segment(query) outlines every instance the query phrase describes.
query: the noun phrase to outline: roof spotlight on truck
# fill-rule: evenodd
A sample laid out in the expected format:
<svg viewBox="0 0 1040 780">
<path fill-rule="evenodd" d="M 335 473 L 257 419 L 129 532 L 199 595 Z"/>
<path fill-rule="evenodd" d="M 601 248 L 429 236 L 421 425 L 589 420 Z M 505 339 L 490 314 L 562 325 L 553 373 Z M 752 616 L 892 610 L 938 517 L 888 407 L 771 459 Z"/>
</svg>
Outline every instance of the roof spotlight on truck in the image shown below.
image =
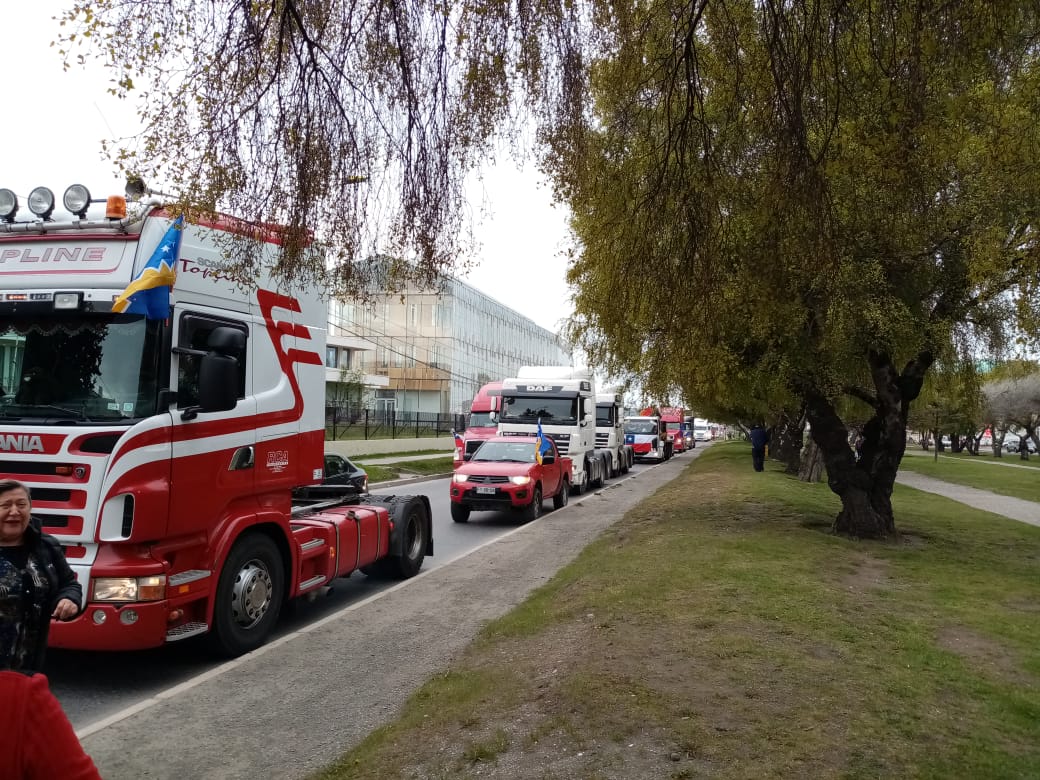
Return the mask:
<svg viewBox="0 0 1040 780">
<path fill-rule="evenodd" d="M 40 186 L 35 188 L 31 191 L 27 201 L 30 211 L 42 220 L 47 221 L 53 212 L 55 205 L 55 197 L 53 193 L 49 188 Z"/>
</svg>

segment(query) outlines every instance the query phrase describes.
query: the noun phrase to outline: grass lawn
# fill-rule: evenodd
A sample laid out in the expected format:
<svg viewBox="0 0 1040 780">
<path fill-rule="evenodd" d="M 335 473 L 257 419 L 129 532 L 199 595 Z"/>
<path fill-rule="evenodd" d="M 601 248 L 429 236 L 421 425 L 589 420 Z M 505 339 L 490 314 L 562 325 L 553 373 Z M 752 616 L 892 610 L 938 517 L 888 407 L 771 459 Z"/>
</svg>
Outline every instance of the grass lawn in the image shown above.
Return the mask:
<svg viewBox="0 0 1040 780">
<path fill-rule="evenodd" d="M 962 485 L 1040 503 L 1040 460 L 1034 456 L 1028 462 L 1016 457 L 998 458 L 957 454 L 948 456 L 940 455 L 937 461 L 930 457 L 906 455 L 903 459 L 899 469 L 909 471 Z M 1018 465 L 1029 466 L 1029 468 L 1013 468 Z"/>
<path fill-rule="evenodd" d="M 407 476 L 424 476 L 450 473 L 453 468 L 453 455 L 447 455 L 443 457 L 409 461 L 405 460 L 389 464 L 367 464 L 362 461 L 353 461 L 359 466 L 365 470 L 369 478 L 369 484 L 399 479 L 402 475 Z"/>
<path fill-rule="evenodd" d="M 893 499 L 901 538 L 884 542 L 850 541 L 828 533 L 839 502 L 824 484 L 801 484 L 770 463 L 764 473 L 753 473 L 746 445 L 718 444 L 693 461 L 682 475 L 631 512 L 513 612 L 490 624 L 466 653 L 409 699 L 398 720 L 374 732 L 319 778 L 672 778 L 1037 778 L 1040 769 L 1040 528 L 977 512 L 947 499 L 898 485 Z"/>
</svg>

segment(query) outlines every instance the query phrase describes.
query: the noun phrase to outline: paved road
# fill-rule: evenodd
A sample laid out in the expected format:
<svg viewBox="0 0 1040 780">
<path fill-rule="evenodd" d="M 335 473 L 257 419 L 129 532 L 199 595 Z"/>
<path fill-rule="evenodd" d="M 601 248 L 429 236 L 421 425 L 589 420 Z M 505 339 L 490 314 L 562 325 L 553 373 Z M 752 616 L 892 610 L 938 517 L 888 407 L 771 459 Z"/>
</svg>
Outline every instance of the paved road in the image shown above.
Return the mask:
<svg viewBox="0 0 1040 780">
<path fill-rule="evenodd" d="M 395 717 L 401 704 L 420 684 L 453 662 L 487 621 L 507 612 L 579 553 L 589 542 L 649 494 L 675 477 L 702 449 L 657 466 L 645 468 L 532 523 L 515 527 L 456 561 L 443 561 L 417 576 L 299 627 L 250 654 L 215 667 L 155 694 L 104 722 L 79 729 L 84 745 L 107 780 L 126 778 L 300 778 L 327 764 L 374 729 Z M 462 528 L 476 530 L 484 524 L 472 523 Z"/>
<path fill-rule="evenodd" d="M 51 686 L 76 728 L 85 729 L 166 690 L 217 668 L 221 662 L 212 656 L 203 639 L 187 641 L 152 650 L 118 653 L 50 650 L 46 667 Z M 435 555 L 424 562 L 424 570 L 433 570 L 515 529 L 518 524 L 518 516 L 505 512 L 475 512 L 470 522 L 462 526 L 451 521 L 449 507 L 449 479 L 423 479 L 372 486 L 373 493 L 424 494 L 430 498 L 434 524 Z M 396 582 L 369 578 L 357 572 L 353 577 L 336 580 L 331 593 L 312 602 L 295 601 L 291 613 L 281 619 L 274 638 L 289 636 L 349 607 L 390 589 Z M 649 466 L 637 466 L 637 472 Z"/>
</svg>

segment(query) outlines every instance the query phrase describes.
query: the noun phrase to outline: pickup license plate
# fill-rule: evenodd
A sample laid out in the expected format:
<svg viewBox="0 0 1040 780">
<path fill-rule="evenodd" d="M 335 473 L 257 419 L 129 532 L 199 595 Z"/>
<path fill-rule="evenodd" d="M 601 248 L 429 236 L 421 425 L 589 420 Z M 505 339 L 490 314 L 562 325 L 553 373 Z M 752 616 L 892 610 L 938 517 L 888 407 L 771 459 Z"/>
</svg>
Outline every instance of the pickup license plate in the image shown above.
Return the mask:
<svg viewBox="0 0 1040 780">
<path fill-rule="evenodd" d="M 477 487 L 475 490 L 476 493 L 481 494 L 485 494 L 494 495 L 496 492 L 496 488 L 492 487 Z"/>
</svg>

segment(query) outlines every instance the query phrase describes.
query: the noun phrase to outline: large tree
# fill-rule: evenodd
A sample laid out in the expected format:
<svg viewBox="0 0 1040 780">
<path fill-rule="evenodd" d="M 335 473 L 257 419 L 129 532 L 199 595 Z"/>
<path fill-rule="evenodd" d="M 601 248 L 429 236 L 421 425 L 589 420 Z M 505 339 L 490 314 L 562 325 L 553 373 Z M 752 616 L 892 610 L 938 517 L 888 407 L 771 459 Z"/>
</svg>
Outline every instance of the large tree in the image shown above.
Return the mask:
<svg viewBox="0 0 1040 780">
<path fill-rule="evenodd" d="M 594 114 L 558 136 L 552 160 L 573 213 L 579 248 L 570 271 L 578 313 L 571 332 L 600 362 L 644 374 L 647 387 L 679 381 L 691 401 L 748 395 L 766 399 L 772 408 L 804 408 L 833 490 L 843 501 L 835 530 L 862 536 L 882 536 L 896 530 L 890 497 L 906 439 L 907 415 L 936 359 L 951 363 L 979 348 L 1000 351 L 1010 321 L 1035 340 L 1040 322 L 1037 238 L 1040 179 L 1034 176 L 1040 148 L 1037 54 L 1040 9 L 1032 3 L 799 0 L 703 1 L 679 6 L 656 3 L 616 5 L 597 19 L 604 53 L 591 67 Z M 864 456 L 857 464 L 848 445 L 847 414 L 851 404 L 861 405 L 852 415 L 866 418 Z"/>
<path fill-rule="evenodd" d="M 106 150 L 121 172 L 173 197 L 172 205 L 190 215 L 219 210 L 258 224 L 280 224 L 284 250 L 276 273 L 286 278 L 314 278 L 339 294 L 356 296 L 406 282 L 428 285 L 459 264 L 469 241 L 465 179 L 518 129 L 516 103 L 529 94 L 547 95 L 547 111 L 561 94 L 566 101 L 579 64 L 567 59 L 569 47 L 540 46 L 571 29 L 579 12 L 568 3 L 435 3 L 405 0 L 79 0 L 61 14 L 58 47 L 68 66 L 100 60 L 111 72 L 110 91 L 137 106 L 142 130 L 133 138 L 110 140 Z M 256 273 L 257 256 L 250 241 L 231 244 L 233 269 L 246 278 Z M 372 268 L 365 258 L 385 253 L 409 260 L 389 268 Z"/>
</svg>

